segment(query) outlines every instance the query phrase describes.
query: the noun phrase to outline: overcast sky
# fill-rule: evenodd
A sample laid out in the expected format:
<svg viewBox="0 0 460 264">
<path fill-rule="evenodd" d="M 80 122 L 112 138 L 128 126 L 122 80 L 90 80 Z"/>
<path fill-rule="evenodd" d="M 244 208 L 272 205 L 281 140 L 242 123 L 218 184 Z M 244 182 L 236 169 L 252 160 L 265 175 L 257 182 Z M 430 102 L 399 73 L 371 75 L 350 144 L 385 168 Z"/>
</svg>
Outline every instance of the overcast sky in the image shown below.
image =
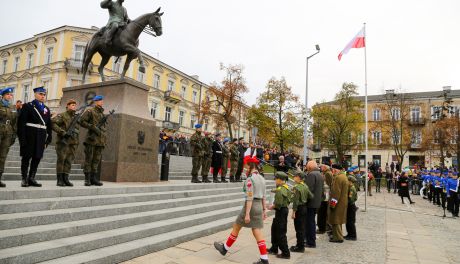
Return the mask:
<svg viewBox="0 0 460 264">
<path fill-rule="evenodd" d="M 408 92 L 440 90 L 446 85 L 451 85 L 453 89 L 460 89 L 460 0 L 328 0 L 291 0 L 287 1 L 265 0 L 234 0 L 230 1 L 216 0 L 160 0 L 156 1 L 140 0 L 126 0 L 125 5 L 132 20 L 143 13 L 151 12 L 160 6 L 165 13 L 163 17 L 163 36 L 156 39 L 144 34 L 141 38 L 140 49 L 167 63 L 191 75 L 199 75 L 201 80 L 207 83 L 222 80 L 223 74 L 219 70 L 219 62 L 244 65 L 249 94 L 245 98 L 249 104 L 255 103 L 256 97 L 264 88 L 269 78 L 284 76 L 296 94 L 301 95 L 303 103 L 305 92 L 305 57 L 315 51 L 314 44 L 320 44 L 321 52 L 310 60 L 309 104 L 332 99 L 343 82 L 353 82 L 360 86 L 360 93 L 364 94 L 364 49 L 353 49 L 338 62 L 337 56 L 354 35 L 367 23 L 368 86 L 370 94 L 377 94 L 386 89 L 402 89 Z M 100 0 L 41 0 L 37 1 L 23 0 L 6 1 L 2 3 L 0 46 L 31 37 L 35 34 L 64 25 L 85 27 L 106 25 L 108 17 L 107 11 L 99 7 Z"/>
</svg>

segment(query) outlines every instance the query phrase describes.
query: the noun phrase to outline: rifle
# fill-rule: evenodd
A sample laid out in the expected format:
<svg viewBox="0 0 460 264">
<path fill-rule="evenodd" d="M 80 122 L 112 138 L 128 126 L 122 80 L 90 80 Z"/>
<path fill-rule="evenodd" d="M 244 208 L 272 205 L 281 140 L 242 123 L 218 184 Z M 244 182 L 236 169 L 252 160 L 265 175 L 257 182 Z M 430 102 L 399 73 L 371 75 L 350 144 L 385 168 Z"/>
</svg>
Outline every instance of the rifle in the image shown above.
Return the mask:
<svg viewBox="0 0 460 264">
<path fill-rule="evenodd" d="M 76 110 L 76 112 L 80 112 L 79 113 L 75 115 L 75 116 L 72 120 L 68 129 L 63 137 L 62 144 L 63 142 L 66 146 L 68 144 L 67 140 L 73 136 L 74 136 L 77 125 L 81 118 L 83 113 L 85 110 L 90 104 L 86 105 L 85 105 Z"/>
<path fill-rule="evenodd" d="M 106 123 L 109 117 L 114 114 L 115 110 L 114 108 L 113 110 L 109 111 L 109 113 L 102 118 L 96 126 L 99 129 L 101 129 Z"/>
</svg>

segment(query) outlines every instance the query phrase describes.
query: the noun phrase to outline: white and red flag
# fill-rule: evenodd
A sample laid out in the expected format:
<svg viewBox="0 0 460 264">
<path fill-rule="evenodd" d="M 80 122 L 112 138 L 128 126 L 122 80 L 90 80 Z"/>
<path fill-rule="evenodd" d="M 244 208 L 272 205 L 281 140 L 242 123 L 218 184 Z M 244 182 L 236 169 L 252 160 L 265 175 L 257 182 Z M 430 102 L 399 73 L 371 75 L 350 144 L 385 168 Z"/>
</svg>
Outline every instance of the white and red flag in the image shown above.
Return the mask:
<svg viewBox="0 0 460 264">
<path fill-rule="evenodd" d="M 365 47 L 365 28 L 363 27 L 358 33 L 347 45 L 340 53 L 338 56 L 338 60 L 340 61 L 342 57 L 342 55 L 347 54 L 350 49 L 355 48 L 361 48 Z"/>
</svg>

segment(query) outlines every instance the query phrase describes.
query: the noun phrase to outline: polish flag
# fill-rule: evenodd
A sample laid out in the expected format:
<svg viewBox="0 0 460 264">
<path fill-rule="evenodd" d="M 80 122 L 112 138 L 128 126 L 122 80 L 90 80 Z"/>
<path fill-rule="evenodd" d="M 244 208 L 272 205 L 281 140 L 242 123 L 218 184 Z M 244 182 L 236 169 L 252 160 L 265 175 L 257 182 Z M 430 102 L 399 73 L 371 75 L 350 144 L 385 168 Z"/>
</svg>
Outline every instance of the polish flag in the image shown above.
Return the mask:
<svg viewBox="0 0 460 264">
<path fill-rule="evenodd" d="M 248 147 L 245 152 L 244 155 L 244 163 L 245 165 L 248 161 L 256 159 L 256 153 L 255 149 L 253 155 L 251 155 L 251 147 Z"/>
<path fill-rule="evenodd" d="M 340 61 L 343 54 L 347 54 L 351 48 L 361 48 L 365 47 L 365 35 L 364 26 L 360 31 L 347 45 L 340 53 L 338 56 L 338 60 Z"/>
</svg>

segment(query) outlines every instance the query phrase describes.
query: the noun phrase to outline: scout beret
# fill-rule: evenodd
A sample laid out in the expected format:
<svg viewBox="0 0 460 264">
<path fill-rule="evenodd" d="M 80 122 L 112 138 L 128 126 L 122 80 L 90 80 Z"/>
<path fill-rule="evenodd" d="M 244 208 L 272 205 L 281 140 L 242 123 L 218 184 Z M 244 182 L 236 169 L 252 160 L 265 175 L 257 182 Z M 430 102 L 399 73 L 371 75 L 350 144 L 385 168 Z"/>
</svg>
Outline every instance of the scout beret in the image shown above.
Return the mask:
<svg viewBox="0 0 460 264">
<path fill-rule="evenodd" d="M 276 171 L 275 178 L 276 179 L 280 179 L 284 181 L 286 181 L 288 179 L 288 175 L 286 173 L 279 171 L 277 173 Z"/>
</svg>

